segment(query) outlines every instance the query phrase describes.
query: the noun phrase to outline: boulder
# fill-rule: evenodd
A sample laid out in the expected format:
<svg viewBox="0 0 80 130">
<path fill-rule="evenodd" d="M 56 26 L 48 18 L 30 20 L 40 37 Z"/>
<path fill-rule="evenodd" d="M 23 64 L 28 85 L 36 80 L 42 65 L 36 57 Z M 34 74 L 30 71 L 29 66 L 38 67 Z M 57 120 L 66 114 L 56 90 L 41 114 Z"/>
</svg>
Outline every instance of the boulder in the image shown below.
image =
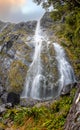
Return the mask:
<svg viewBox="0 0 80 130">
<path fill-rule="evenodd" d="M 7 103 L 7 97 L 8 93 L 5 91 L 1 97 L 1 99 L 4 104 Z"/>
<path fill-rule="evenodd" d="M 16 105 L 20 103 L 20 95 L 13 92 L 9 92 L 11 93 L 8 93 L 7 98 L 7 103 L 12 103 L 12 106 Z"/>
<path fill-rule="evenodd" d="M 12 108 L 12 103 L 6 103 L 5 106 L 5 108 L 9 109 Z"/>
<path fill-rule="evenodd" d="M 70 94 L 70 91 L 72 87 L 72 84 L 67 84 L 69 85 L 64 86 L 62 90 L 61 91 L 61 96 L 65 95 Z"/>
<path fill-rule="evenodd" d="M 0 106 L 0 114 L 4 113 L 6 111 L 5 104 L 4 104 Z"/>
<path fill-rule="evenodd" d="M 77 84 L 76 81 L 75 83 L 69 84 L 63 87 L 63 89 L 61 91 L 61 96 L 67 95 L 71 93 L 70 92 L 73 86 L 74 88 Z"/>
</svg>

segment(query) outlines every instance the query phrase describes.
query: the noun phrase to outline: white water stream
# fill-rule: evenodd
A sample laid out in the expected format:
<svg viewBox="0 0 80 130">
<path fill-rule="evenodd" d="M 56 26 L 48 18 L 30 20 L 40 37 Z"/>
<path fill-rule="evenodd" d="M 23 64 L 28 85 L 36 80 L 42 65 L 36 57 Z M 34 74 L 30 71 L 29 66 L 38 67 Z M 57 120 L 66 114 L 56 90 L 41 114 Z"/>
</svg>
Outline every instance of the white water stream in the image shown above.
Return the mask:
<svg viewBox="0 0 80 130">
<path fill-rule="evenodd" d="M 46 75 L 45 77 L 43 73 L 43 69 L 42 65 L 43 67 L 41 60 L 41 54 L 43 46 L 43 42 L 45 41 L 45 44 L 49 44 L 46 41 L 46 40 L 43 35 L 43 33 L 40 27 L 40 19 L 37 23 L 37 24 L 34 37 L 35 49 L 35 50 L 32 63 L 31 64 L 27 73 L 27 76 L 24 90 L 22 94 L 22 97 L 26 98 L 30 97 L 34 99 L 39 99 L 43 100 L 42 99 L 46 100 L 54 97 L 59 95 L 64 86 L 68 85 L 66 84 L 71 84 L 75 82 L 75 78 L 73 70 L 71 66 L 67 60 L 65 54 L 64 50 L 59 44 L 55 43 L 53 43 L 54 49 L 56 54 L 56 58 L 58 66 L 59 75 L 60 75 L 58 80 L 57 82 L 59 86 L 58 85 L 56 89 L 54 83 L 50 85 L 48 90 L 47 88 L 46 81 Z M 48 93 L 49 91 L 49 95 Z"/>
<path fill-rule="evenodd" d="M 73 69 L 72 68 L 70 64 L 67 60 L 64 49 L 57 43 L 53 43 L 56 54 L 56 59 L 58 64 L 58 68 L 60 77 L 59 82 L 59 91 L 61 91 L 65 85 L 66 88 L 66 85 L 71 84 L 76 82 Z"/>
<path fill-rule="evenodd" d="M 42 70 L 41 59 L 40 55 L 41 55 L 42 44 L 43 40 L 43 36 L 42 35 L 41 36 L 42 32 L 40 28 L 40 20 L 38 20 L 36 28 L 34 37 L 35 49 L 33 60 L 32 64 L 31 64 L 27 75 L 26 82 L 26 86 L 23 92 L 22 96 L 25 97 L 31 97 L 37 99 L 41 98 L 40 97 L 40 91 L 39 93 L 40 87 L 40 81 L 45 78 L 44 77 L 42 74 Z"/>
</svg>

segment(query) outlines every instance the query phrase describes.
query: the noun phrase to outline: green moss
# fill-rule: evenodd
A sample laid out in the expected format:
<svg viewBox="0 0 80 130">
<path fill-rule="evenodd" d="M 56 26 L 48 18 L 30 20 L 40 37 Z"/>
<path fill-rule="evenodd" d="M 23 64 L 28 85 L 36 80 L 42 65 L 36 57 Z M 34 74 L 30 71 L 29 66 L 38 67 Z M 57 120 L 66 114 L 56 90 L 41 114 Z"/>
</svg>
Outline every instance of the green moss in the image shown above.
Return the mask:
<svg viewBox="0 0 80 130">
<path fill-rule="evenodd" d="M 36 130 L 34 129 L 41 130 L 63 130 L 64 128 L 64 124 L 66 120 L 66 118 L 72 104 L 73 100 L 76 90 L 77 89 L 73 88 L 70 94 L 70 96 L 66 96 L 60 97 L 61 98 L 57 100 L 52 103 L 48 108 L 44 106 L 42 106 L 39 108 L 34 107 L 30 108 L 25 108 L 25 107 L 17 109 L 15 108 L 11 110 L 9 110 L 3 115 L 4 117 L 4 119 L 9 118 L 11 121 L 12 119 L 16 128 L 20 127 L 19 128 L 19 130 L 23 130 L 21 129 L 24 128 L 24 130 Z"/>
<path fill-rule="evenodd" d="M 9 74 L 9 78 L 10 86 L 9 91 L 20 92 L 23 90 L 24 83 L 26 75 L 28 68 L 28 67 L 21 62 L 22 61 L 16 60 L 14 61 L 13 61 L 10 67 Z"/>
</svg>

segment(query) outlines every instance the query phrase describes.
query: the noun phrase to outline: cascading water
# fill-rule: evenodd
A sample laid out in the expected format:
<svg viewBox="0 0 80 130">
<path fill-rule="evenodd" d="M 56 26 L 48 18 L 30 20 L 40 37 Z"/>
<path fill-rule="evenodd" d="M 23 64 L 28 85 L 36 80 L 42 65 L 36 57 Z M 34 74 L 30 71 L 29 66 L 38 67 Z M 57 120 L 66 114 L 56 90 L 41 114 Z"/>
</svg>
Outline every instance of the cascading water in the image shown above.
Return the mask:
<svg viewBox="0 0 80 130">
<path fill-rule="evenodd" d="M 41 56 L 41 52 L 43 37 L 41 36 L 40 21 L 41 20 L 38 20 L 35 33 L 34 38 L 35 47 L 35 51 L 32 64 L 30 66 L 27 76 L 26 82 L 26 86 L 23 92 L 22 96 L 25 97 L 30 97 L 38 99 L 40 98 L 40 91 L 39 93 L 40 89 L 40 84 L 41 80 L 45 77 L 42 75 L 42 70 L 41 59 L 40 54 Z"/>
<path fill-rule="evenodd" d="M 56 54 L 56 59 L 58 63 L 58 68 L 60 76 L 59 83 L 59 91 L 60 91 L 64 88 L 62 87 L 66 87 L 66 85 L 71 84 L 76 82 L 73 69 L 72 68 L 70 64 L 67 60 L 64 49 L 57 43 L 53 43 Z"/>
<path fill-rule="evenodd" d="M 24 90 L 22 94 L 23 99 L 24 98 L 28 98 L 30 97 L 34 99 L 43 100 L 47 100 L 59 96 L 61 91 L 66 85 L 71 84 L 75 82 L 75 78 L 73 70 L 71 66 L 67 60 L 65 54 L 64 50 L 63 49 L 59 44 L 55 43 L 51 44 L 43 34 L 43 32 L 40 27 L 40 19 L 37 23 L 36 29 L 35 31 L 34 40 L 35 50 L 32 63 L 31 64 L 27 73 L 27 76 Z M 56 56 L 53 53 L 55 50 Z M 57 63 L 56 65 L 56 61 L 57 59 Z M 45 62 L 47 63 L 44 64 L 44 62 Z M 44 56 L 45 58 L 42 57 Z M 51 52 L 50 50 L 51 48 Z M 46 56 L 47 54 L 47 58 Z M 42 61 L 43 58 L 43 62 Z M 47 61 L 48 59 L 48 63 Z"/>
</svg>

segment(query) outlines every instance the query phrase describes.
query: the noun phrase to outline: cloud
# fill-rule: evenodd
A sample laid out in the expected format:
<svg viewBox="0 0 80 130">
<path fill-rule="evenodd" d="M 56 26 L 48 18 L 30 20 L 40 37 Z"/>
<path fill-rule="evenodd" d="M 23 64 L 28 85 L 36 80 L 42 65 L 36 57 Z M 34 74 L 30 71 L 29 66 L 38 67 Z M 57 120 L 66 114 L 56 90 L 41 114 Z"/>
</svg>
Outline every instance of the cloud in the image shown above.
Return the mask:
<svg viewBox="0 0 80 130">
<path fill-rule="evenodd" d="M 18 9 L 22 6 L 24 5 L 22 4 L 24 4 L 26 0 L 0 0 L 0 15 L 4 15 L 10 13 L 12 11 L 14 11 Z"/>
<path fill-rule="evenodd" d="M 40 18 L 44 11 L 41 6 L 36 6 L 38 5 L 34 3 L 33 0 L 0 0 L 0 19 L 1 21 L 17 23 L 23 21 L 36 20 Z"/>
</svg>

